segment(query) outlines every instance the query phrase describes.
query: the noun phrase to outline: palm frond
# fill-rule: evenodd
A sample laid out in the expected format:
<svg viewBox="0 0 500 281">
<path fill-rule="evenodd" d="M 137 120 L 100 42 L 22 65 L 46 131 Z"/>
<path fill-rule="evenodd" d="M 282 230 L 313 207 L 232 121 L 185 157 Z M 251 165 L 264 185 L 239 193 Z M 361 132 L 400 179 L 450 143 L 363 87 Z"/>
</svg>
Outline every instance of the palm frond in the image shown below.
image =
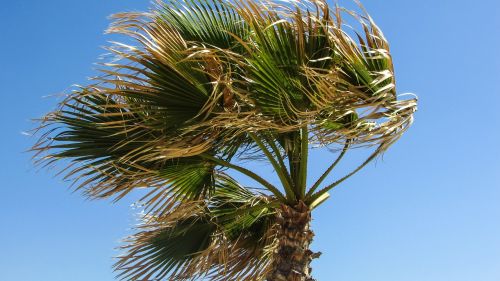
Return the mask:
<svg viewBox="0 0 500 281">
<path fill-rule="evenodd" d="M 241 47 L 235 36 L 241 38 L 245 38 L 249 31 L 246 23 L 233 7 L 230 2 L 222 0 L 203 0 L 201 1 L 187 0 L 178 1 L 169 0 L 162 2 L 158 2 L 156 14 L 159 20 L 175 28 L 186 41 L 190 41 L 194 43 L 200 43 L 223 49 L 237 49 Z"/>
<path fill-rule="evenodd" d="M 123 255 L 115 266 L 119 272 L 119 277 L 129 280 L 159 280 L 168 276 L 172 280 L 192 280 L 203 277 L 210 280 L 259 280 L 264 277 L 272 260 L 271 253 L 275 246 L 274 204 L 270 198 L 252 192 L 247 188 L 241 186 L 229 176 L 221 174 L 217 178 L 217 188 L 213 197 L 207 202 L 201 201 L 182 204 L 159 216 L 146 216 L 144 225 L 140 226 L 140 232 L 130 237 L 127 245 L 123 247 L 128 252 Z"/>
</svg>

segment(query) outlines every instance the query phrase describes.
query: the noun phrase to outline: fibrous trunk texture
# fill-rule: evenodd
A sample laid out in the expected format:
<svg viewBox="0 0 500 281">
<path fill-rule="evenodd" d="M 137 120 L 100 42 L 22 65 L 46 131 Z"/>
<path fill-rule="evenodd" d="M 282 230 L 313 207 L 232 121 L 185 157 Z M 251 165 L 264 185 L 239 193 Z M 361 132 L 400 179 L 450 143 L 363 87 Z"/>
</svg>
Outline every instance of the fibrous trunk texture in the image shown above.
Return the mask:
<svg viewBox="0 0 500 281">
<path fill-rule="evenodd" d="M 309 248 L 313 238 L 314 234 L 310 229 L 311 213 L 309 209 L 302 201 L 295 206 L 282 205 L 277 215 L 277 219 L 279 226 L 278 233 L 279 245 L 276 250 L 271 272 L 267 275 L 267 281 L 315 281 L 311 276 L 311 269 L 310 264 L 313 258 L 318 255 L 312 252 Z"/>
</svg>

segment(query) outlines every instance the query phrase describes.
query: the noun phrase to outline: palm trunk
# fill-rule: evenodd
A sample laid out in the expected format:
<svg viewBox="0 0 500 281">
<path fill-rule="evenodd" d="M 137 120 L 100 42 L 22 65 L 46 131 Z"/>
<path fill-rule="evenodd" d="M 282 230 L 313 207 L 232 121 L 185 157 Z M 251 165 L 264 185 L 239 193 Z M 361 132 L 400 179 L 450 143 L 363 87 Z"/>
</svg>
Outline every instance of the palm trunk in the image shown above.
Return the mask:
<svg viewBox="0 0 500 281">
<path fill-rule="evenodd" d="M 310 264 L 313 258 L 320 255 L 312 252 L 309 248 L 313 238 L 314 234 L 310 229 L 311 214 L 309 208 L 302 202 L 298 202 L 300 203 L 293 207 L 285 205 L 282 206 L 277 216 L 277 220 L 279 225 L 278 234 L 279 244 L 276 250 L 271 272 L 267 275 L 267 281 L 314 281 L 311 275 L 311 269 Z"/>
</svg>

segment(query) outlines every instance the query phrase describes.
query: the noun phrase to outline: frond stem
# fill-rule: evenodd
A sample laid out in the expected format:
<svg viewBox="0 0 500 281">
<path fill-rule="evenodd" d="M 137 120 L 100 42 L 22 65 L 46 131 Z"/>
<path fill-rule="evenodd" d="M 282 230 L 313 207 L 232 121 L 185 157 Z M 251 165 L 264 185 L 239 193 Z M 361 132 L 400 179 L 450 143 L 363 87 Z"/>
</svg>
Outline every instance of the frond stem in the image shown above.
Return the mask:
<svg viewBox="0 0 500 281">
<path fill-rule="evenodd" d="M 231 163 L 210 155 L 206 154 L 200 154 L 199 156 L 205 159 L 210 160 L 220 165 L 228 168 L 233 169 L 253 179 L 257 182 L 261 184 L 265 187 L 274 195 L 279 199 L 285 201 L 286 201 L 286 197 L 280 192 L 278 188 L 277 188 L 267 181 L 253 172 L 247 169 L 237 165 Z"/>
<path fill-rule="evenodd" d="M 345 144 L 342 150 L 342 151 L 337 158 L 328 168 L 314 184 L 309 190 L 307 193 L 306 198 L 311 196 L 314 192 L 336 166 L 341 160 L 347 151 L 350 144 L 350 139 L 346 140 Z"/>
<path fill-rule="evenodd" d="M 309 141 L 309 133 L 307 125 L 305 125 L 301 130 L 301 151 L 300 155 L 299 178 L 299 182 L 298 186 L 299 192 L 298 197 L 299 195 L 300 199 L 304 198 L 307 182 L 308 157 Z"/>
<path fill-rule="evenodd" d="M 382 143 L 363 163 L 350 173 L 341 178 L 333 183 L 325 187 L 308 198 L 307 203 L 314 202 L 314 200 L 321 196 L 341 183 L 356 173 L 364 167 L 374 159 L 375 159 L 377 155 L 381 152 L 383 147 L 384 147 L 385 143 Z"/>
<path fill-rule="evenodd" d="M 284 161 L 283 162 L 283 157 L 280 152 L 274 141 L 267 139 L 266 140 L 267 144 L 268 143 L 271 148 L 273 152 L 277 157 L 277 159 L 280 165 L 283 169 L 283 171 L 289 182 L 292 183 L 292 180 L 290 174 Z"/>
<path fill-rule="evenodd" d="M 292 183 L 288 181 L 287 177 L 285 175 L 284 170 L 286 170 L 285 166 L 281 167 L 279 163 L 276 160 L 271 153 L 260 139 L 253 133 L 249 133 L 249 135 L 256 143 L 266 156 L 278 175 L 279 178 L 285 190 L 286 196 L 288 200 L 292 200 L 296 199 L 295 193 L 293 191 L 292 187 Z"/>
</svg>

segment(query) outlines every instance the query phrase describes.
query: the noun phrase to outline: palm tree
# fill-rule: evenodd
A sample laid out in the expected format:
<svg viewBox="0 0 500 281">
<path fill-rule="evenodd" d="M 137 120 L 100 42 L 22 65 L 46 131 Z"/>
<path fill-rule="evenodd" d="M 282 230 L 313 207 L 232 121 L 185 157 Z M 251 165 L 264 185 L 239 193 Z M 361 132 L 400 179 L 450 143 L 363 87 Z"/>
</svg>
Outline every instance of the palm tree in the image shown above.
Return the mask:
<svg viewBox="0 0 500 281">
<path fill-rule="evenodd" d="M 127 238 L 124 253 L 115 265 L 119 277 L 128 280 L 189 280 L 200 278 L 211 280 L 312 280 L 310 262 L 320 255 L 309 250 L 314 235 L 310 227 L 311 211 L 329 198 L 328 192 L 364 167 L 394 143 L 411 124 L 416 105 L 416 99 L 397 100 L 393 67 L 388 45 L 382 33 L 365 11 L 357 13 L 337 7 L 331 8 L 322 0 L 281 1 L 261 0 L 170 0 L 157 4 L 147 13 L 119 13 L 108 31 L 132 38 L 136 46 L 113 42 L 108 49 L 114 58 L 100 68 L 101 75 L 95 78 L 91 85 L 80 87 L 68 95 L 56 111 L 50 113 L 41 120 L 41 137 L 33 148 L 39 163 L 51 165 L 62 160 L 66 179 L 70 180 L 90 198 L 111 198 L 116 201 L 137 189 L 147 190 L 140 202 L 145 214 L 136 234 Z M 369 147 L 372 151 L 370 156 L 350 173 L 327 185 L 323 183 L 350 148 Z M 332 163 L 312 185 L 307 185 L 308 153 L 312 147 L 322 147 L 332 153 Z M 243 165 L 248 160 L 269 162 L 280 180 L 276 186 Z M 241 186 L 234 177 L 236 173 L 254 180 L 258 187 Z M 350 28 L 344 18 L 361 25 L 360 33 Z"/>
</svg>

